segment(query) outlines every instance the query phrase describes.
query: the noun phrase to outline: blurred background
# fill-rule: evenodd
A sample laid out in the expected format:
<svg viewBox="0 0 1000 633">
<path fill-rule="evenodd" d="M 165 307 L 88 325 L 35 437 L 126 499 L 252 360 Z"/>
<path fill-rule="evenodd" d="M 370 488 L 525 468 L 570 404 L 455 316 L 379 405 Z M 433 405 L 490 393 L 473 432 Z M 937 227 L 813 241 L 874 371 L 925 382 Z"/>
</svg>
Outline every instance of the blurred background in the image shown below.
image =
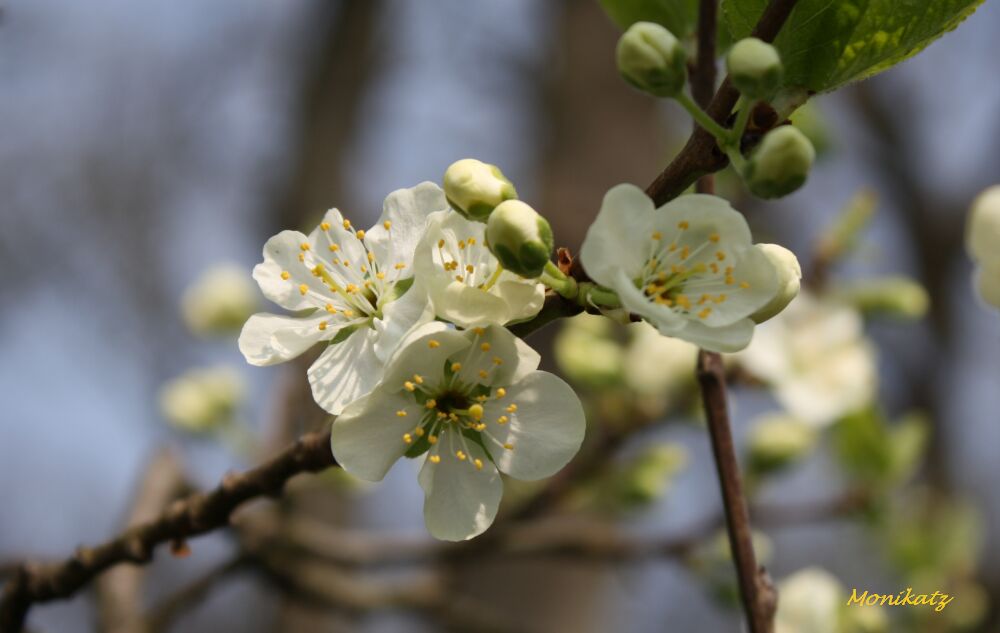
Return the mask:
<svg viewBox="0 0 1000 633">
<path fill-rule="evenodd" d="M 283 228 L 310 228 L 327 207 L 337 206 L 360 227 L 375 222 L 388 191 L 439 178 L 455 159 L 472 156 L 501 166 L 523 197 L 551 220 L 558 244 L 576 251 L 606 189 L 623 181 L 647 185 L 688 136 L 690 121 L 680 110 L 631 91 L 617 75 L 612 54 L 618 31 L 594 0 L 492 2 L 373 0 L 257 2 L 2 0 L 0 18 L 0 288 L 0 562 L 66 556 L 77 544 L 102 540 L 120 529 L 134 507 L 145 471 L 166 446 L 183 461 L 191 486 L 209 486 L 229 470 L 246 466 L 322 420 L 309 399 L 303 363 L 264 369 L 246 366 L 232 336 L 205 336 L 191 286 L 209 269 L 228 264 L 248 277 L 267 237 Z M 787 506 L 831 499 L 864 474 L 850 473 L 851 428 L 882 421 L 840 422 L 832 444 L 753 487 L 760 504 L 787 510 L 762 517 L 771 573 L 780 581 L 806 568 L 824 568 L 846 589 L 896 593 L 923 577 L 932 586 L 951 582 L 954 617 L 923 620 L 894 609 L 884 621 L 848 625 L 905 631 L 998 630 L 1000 477 L 1000 316 L 975 299 L 963 243 L 965 215 L 974 195 L 1000 178 L 1000 90 L 994 62 L 1000 7 L 988 2 L 964 24 L 915 58 L 872 80 L 814 100 L 804 120 L 822 154 L 805 188 L 775 204 L 753 201 L 723 174 L 719 186 L 748 215 L 758 240 L 784 243 L 809 268 L 828 229 L 860 205 L 875 211 L 849 254 L 832 263 L 828 277 L 845 282 L 905 275 L 924 285 L 930 306 L 864 322 L 877 364 L 877 415 L 893 430 L 919 411 L 927 455 L 905 487 L 882 500 L 905 508 L 801 520 Z M 739 611 L 731 607 L 731 575 L 706 532 L 707 547 L 619 564 L 555 560 L 515 560 L 448 572 L 458 588 L 513 620 L 514 631 L 631 631 L 739 631 Z M 350 597 L 318 595 L 293 579 L 327 577 L 291 556 L 266 575 L 229 562 L 242 545 L 231 533 L 192 541 L 189 558 L 160 555 L 146 574 L 144 603 L 161 616 L 157 628 L 190 631 L 396 631 L 487 630 L 433 609 L 359 607 Z M 687 396 L 642 409 L 653 424 L 625 440 L 605 480 L 624 477 L 657 445 L 653 482 L 631 497 L 601 479 L 566 502 L 564 530 L 595 522 L 637 539 L 686 534 L 720 509 L 707 439 Z M 422 543 L 421 499 L 411 464 L 401 464 L 375 489 L 333 475 L 301 484 L 261 524 L 286 526 L 291 515 L 334 530 L 329 537 L 364 534 Z M 529 341 L 577 385 L 595 424 L 614 418 L 633 383 L 580 366 L 571 352 L 604 342 L 625 352 L 636 334 L 584 328 L 552 355 L 554 326 Z M 112 630 L 104 604 L 84 595 L 34 610 L 30 625 L 40 631 Z M 747 365 L 733 369 L 735 429 L 742 446 L 776 401 Z M 193 368 L 227 367 L 212 393 L 230 394 L 201 416 L 175 403 L 194 396 L 175 384 L 173 405 L 163 386 Z M 422 570 L 350 571 L 372 583 L 421 583 Z M 961 517 L 961 527 L 932 524 L 915 536 L 911 514 Z M 234 308 L 275 309 L 234 281 Z M 160 608 L 203 574 L 226 577 Z M 786 631 L 840 631 L 803 625 Z M 219 410 L 226 428 L 211 428 Z"/>
</svg>

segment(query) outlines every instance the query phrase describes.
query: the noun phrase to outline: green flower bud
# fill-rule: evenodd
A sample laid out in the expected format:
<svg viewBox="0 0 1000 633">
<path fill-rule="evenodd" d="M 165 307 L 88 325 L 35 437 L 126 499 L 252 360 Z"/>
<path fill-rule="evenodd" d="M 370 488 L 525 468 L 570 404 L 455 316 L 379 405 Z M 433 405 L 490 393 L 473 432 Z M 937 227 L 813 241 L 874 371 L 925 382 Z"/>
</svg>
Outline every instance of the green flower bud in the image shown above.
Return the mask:
<svg viewBox="0 0 1000 633">
<path fill-rule="evenodd" d="M 985 261 L 1000 258 L 1000 250 L 996 247 L 1000 239 L 1000 185 L 994 185 L 981 192 L 972 203 L 966 227 L 966 247 L 971 257 L 978 261 Z"/>
<path fill-rule="evenodd" d="M 764 417 L 753 426 L 749 438 L 749 458 L 750 470 L 756 474 L 766 474 L 782 469 L 803 458 L 814 448 L 818 435 L 814 428 L 789 416 L 778 414 Z"/>
<path fill-rule="evenodd" d="M 182 315 L 186 324 L 194 333 L 204 336 L 215 336 L 238 333 L 245 322 L 258 308 L 258 291 L 252 282 L 249 273 L 240 266 L 227 264 L 214 267 L 205 272 L 185 290 L 182 300 Z"/>
<path fill-rule="evenodd" d="M 774 96 L 781 84 L 783 69 L 779 54 L 773 46 L 753 37 L 740 40 L 733 45 L 728 54 L 726 60 L 728 73 L 733 84 L 741 93 L 754 100 L 768 100 Z"/>
<path fill-rule="evenodd" d="M 614 334 L 611 330 L 612 321 L 605 317 L 583 313 L 566 320 L 555 338 L 553 349 L 557 364 L 564 375 L 578 385 L 598 388 L 613 385 L 621 380 L 623 369 L 623 351 L 621 346 L 614 338 Z"/>
<path fill-rule="evenodd" d="M 457 211 L 470 220 L 485 222 L 494 209 L 503 201 L 517 198 L 517 193 L 513 185 L 496 166 L 473 159 L 462 159 L 449 166 L 444 175 L 444 191 L 449 204 Z"/>
<path fill-rule="evenodd" d="M 840 298 L 854 305 L 861 311 L 866 313 L 883 314 L 910 319 L 920 319 L 926 314 L 929 304 L 929 297 L 925 288 L 917 282 L 907 277 L 895 276 L 856 282 L 839 288 L 837 293 Z"/>
<path fill-rule="evenodd" d="M 758 197 L 768 199 L 781 197 L 790 194 L 802 186 L 805 182 L 815 157 L 815 152 L 811 143 L 802 133 L 793 126 L 785 125 L 772 130 L 766 134 L 759 145 L 751 155 L 743 170 L 743 177 L 751 192 Z"/>
<path fill-rule="evenodd" d="M 758 244 L 754 246 L 765 254 L 775 269 L 778 280 L 778 289 L 776 295 L 764 306 L 751 316 L 752 320 L 759 324 L 773 317 L 779 313 L 798 295 L 802 273 L 800 265 L 795 255 L 789 250 L 777 244 Z"/>
<path fill-rule="evenodd" d="M 499 204 L 490 215 L 487 223 L 486 240 L 491 251 L 506 269 L 524 277 L 533 278 L 538 277 L 549 260 L 553 250 L 554 241 L 552 232 L 548 222 L 528 205 L 518 200 L 508 200 Z"/>
<path fill-rule="evenodd" d="M 159 396 L 160 410 L 165 419 L 173 425 L 189 432 L 204 433 L 215 430 L 231 422 L 243 400 L 245 391 L 243 382 L 239 373 L 228 367 L 222 366 L 202 369 L 193 369 L 168 382 L 161 388 Z"/>
<path fill-rule="evenodd" d="M 636 22 L 620 37 L 616 49 L 616 59 L 619 71 L 626 81 L 638 89 L 660 97 L 671 97 L 680 93 L 686 81 L 686 54 L 680 43 L 669 30 L 658 24 L 649 22 Z"/>
</svg>

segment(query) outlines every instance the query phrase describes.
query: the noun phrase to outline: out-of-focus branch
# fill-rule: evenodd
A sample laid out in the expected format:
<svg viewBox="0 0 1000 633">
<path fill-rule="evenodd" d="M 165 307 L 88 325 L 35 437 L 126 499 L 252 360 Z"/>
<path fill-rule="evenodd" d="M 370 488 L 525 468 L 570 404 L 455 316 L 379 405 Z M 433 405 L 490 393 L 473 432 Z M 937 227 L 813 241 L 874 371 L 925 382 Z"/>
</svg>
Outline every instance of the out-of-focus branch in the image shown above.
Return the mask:
<svg viewBox="0 0 1000 633">
<path fill-rule="evenodd" d="M 146 633 L 150 631 L 143 618 L 142 605 L 144 568 L 130 565 L 122 565 L 111 570 L 97 583 L 97 590 L 101 630 L 111 633 Z M 169 503 L 189 490 L 182 467 L 175 453 L 167 448 L 153 457 L 136 491 L 132 508 L 126 521 L 126 527 L 133 527 L 155 519 Z"/>
<path fill-rule="evenodd" d="M 144 630 L 153 633 L 164 633 L 169 630 L 175 618 L 204 599 L 212 588 L 238 571 L 248 568 L 253 561 L 244 554 L 241 554 L 215 568 L 210 570 L 200 577 L 182 588 L 172 595 L 158 603 L 143 619 Z"/>
<path fill-rule="evenodd" d="M 27 613 L 34 603 L 69 597 L 99 574 L 117 564 L 127 562 L 143 564 L 151 560 L 155 547 L 165 542 L 182 543 L 186 539 L 228 525 L 232 512 L 244 502 L 263 496 L 280 494 L 287 481 L 297 474 L 321 471 L 336 464 L 329 446 L 330 436 L 327 432 L 306 435 L 273 459 L 244 473 L 227 476 L 219 486 L 210 492 L 191 496 L 176 502 L 155 520 L 133 527 L 111 540 L 93 547 L 80 547 L 73 557 L 58 563 L 43 565 L 22 565 L 5 587 L 0 604 L 0 633 L 17 633 L 22 629 Z"/>
</svg>

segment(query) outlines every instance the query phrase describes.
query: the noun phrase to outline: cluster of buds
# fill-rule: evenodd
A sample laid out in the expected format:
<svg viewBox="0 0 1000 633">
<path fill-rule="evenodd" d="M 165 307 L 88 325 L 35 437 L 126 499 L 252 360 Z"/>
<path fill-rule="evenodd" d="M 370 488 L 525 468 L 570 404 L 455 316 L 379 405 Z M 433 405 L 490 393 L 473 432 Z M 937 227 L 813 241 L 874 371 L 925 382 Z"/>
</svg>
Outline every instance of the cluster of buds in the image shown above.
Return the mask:
<svg viewBox="0 0 1000 633">
<path fill-rule="evenodd" d="M 554 246 L 553 235 L 548 221 L 527 204 L 518 199 L 515 188 L 498 167 L 473 159 L 462 159 L 449 166 L 444 177 L 444 189 L 447 200 L 454 210 L 471 220 L 486 223 L 486 238 L 488 247 L 504 268 L 525 278 L 537 278 L 549 262 Z"/>
</svg>

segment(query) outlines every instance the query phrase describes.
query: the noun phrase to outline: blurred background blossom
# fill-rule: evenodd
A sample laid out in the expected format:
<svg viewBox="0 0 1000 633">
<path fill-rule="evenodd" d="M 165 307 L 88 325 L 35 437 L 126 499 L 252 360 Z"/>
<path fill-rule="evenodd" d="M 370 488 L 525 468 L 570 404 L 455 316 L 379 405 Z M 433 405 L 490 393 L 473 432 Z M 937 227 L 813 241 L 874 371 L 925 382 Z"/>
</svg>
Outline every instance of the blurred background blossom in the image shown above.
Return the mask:
<svg viewBox="0 0 1000 633">
<path fill-rule="evenodd" d="M 280 368 L 246 368 L 231 336 L 202 339 L 196 332 L 224 330 L 260 300 L 223 275 L 229 302 L 211 306 L 198 298 L 205 271 L 224 265 L 249 275 L 266 237 L 282 228 L 305 228 L 335 205 L 366 226 L 376 219 L 388 191 L 439 177 L 454 159 L 471 156 L 500 165 L 522 196 L 551 220 L 558 244 L 576 251 L 606 189 L 620 182 L 648 183 L 684 139 L 688 123 L 680 111 L 632 92 L 614 71 L 613 48 L 618 32 L 594 1 L 484 3 L 395 0 L 252 2 L 5 0 L 0 5 L 0 185 L 5 194 L 0 213 L 0 398 L 4 405 L 0 434 L 0 559 L 58 556 L 117 531 L 143 470 L 159 445 L 176 444 L 199 484 L 208 485 L 249 458 L 176 428 L 213 423 L 178 411 L 183 394 L 158 400 L 165 384 L 195 367 L 224 366 L 247 385 L 242 407 L 234 391 L 224 407 L 263 447 L 277 445 L 318 419 L 310 409 L 277 423 L 288 402 L 309 398 Z M 754 495 L 762 504 L 829 498 L 852 480 L 893 485 L 916 469 L 907 447 L 927 446 L 918 495 L 900 498 L 883 526 L 836 521 L 774 529 L 771 569 L 785 590 L 780 632 L 820 631 L 794 622 L 831 622 L 823 612 L 853 586 L 898 586 L 901 578 L 951 584 L 958 601 L 943 630 L 995 630 L 1000 593 L 999 492 L 996 446 L 1000 445 L 1000 318 L 975 299 L 962 234 L 968 204 L 1000 175 L 1000 89 L 993 62 L 1000 7 L 988 2 L 956 32 L 887 74 L 818 100 L 796 118 L 824 150 L 806 188 L 778 203 L 759 204 L 730 182 L 727 194 L 747 214 L 758 240 L 784 243 L 805 263 L 814 262 L 857 191 L 870 190 L 876 200 L 869 226 L 852 231 L 857 242 L 826 272 L 831 285 L 903 275 L 919 280 L 929 296 L 928 309 L 871 317 L 857 301 L 836 331 L 807 337 L 814 345 L 848 337 L 861 361 L 842 371 L 879 399 L 879 411 L 838 411 L 833 445 L 762 475 Z M 557 335 L 552 327 L 530 341 L 578 387 L 593 419 L 612 425 L 671 418 L 623 450 L 621 464 L 593 488 L 629 499 L 627 533 L 648 536 L 685 528 L 718 508 L 717 486 L 689 380 L 673 363 L 693 353 L 636 326 L 587 326 L 575 318 Z M 737 630 L 739 615 L 709 590 L 710 576 L 656 561 L 615 572 L 543 570 L 559 596 L 509 581 L 537 571 L 529 565 L 492 572 L 492 595 L 548 630 L 658 632 L 668 620 L 679 630 Z M 402 612 L 366 616 L 320 613 L 251 576 L 240 576 L 183 616 L 179 630 L 437 630 L 435 624 Z M 308 499 L 334 494 L 338 510 L 313 512 L 338 525 L 420 534 L 420 492 L 402 464 L 384 485 L 365 494 L 333 475 Z M 735 364 L 733 405 L 739 442 L 760 443 L 755 421 L 796 399 L 762 388 L 769 372 Z M 196 557 L 159 562 L 149 573 L 153 597 L 166 595 L 231 554 L 234 539 L 220 533 L 193 543 Z M 93 631 L 98 615 L 84 595 L 34 612 L 39 630 Z M 881 615 L 872 622 L 837 621 L 853 630 L 882 631 Z M 886 465 L 878 473 L 844 470 L 850 463 Z M 828 352 L 820 350 L 819 371 L 830 371 Z M 789 360 L 799 372 L 818 361 Z"/>
</svg>

